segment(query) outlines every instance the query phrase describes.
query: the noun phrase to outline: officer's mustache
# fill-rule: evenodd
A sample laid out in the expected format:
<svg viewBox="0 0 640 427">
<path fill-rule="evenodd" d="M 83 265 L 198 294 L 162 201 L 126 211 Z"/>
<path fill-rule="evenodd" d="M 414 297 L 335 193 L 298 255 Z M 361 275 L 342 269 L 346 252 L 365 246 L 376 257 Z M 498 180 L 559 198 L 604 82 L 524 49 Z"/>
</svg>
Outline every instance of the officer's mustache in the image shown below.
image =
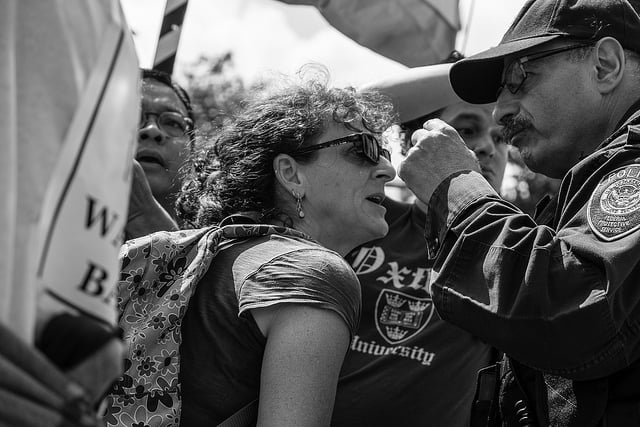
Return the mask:
<svg viewBox="0 0 640 427">
<path fill-rule="evenodd" d="M 511 144 L 512 138 L 517 134 L 528 129 L 533 127 L 530 121 L 520 116 L 514 116 L 509 118 L 502 121 L 503 126 L 502 129 L 503 136 L 505 140 L 508 144 Z"/>
</svg>

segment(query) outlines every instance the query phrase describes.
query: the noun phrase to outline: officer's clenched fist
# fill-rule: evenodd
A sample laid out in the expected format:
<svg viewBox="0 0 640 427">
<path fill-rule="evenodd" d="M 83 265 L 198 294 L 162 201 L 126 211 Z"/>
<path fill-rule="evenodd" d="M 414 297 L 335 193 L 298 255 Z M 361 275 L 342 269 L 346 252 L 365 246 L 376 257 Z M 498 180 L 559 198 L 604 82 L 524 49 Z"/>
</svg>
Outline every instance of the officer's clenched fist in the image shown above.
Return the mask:
<svg viewBox="0 0 640 427">
<path fill-rule="evenodd" d="M 456 130 L 441 120 L 435 119 L 425 122 L 422 128 L 412 134 L 412 148 L 408 151 L 407 156 L 399 165 L 398 174 L 412 192 L 422 201 L 427 204 L 438 185 L 448 177 L 462 171 L 475 171 L 480 172 L 480 167 L 476 158 L 472 151 L 468 149 L 464 142 Z"/>
</svg>

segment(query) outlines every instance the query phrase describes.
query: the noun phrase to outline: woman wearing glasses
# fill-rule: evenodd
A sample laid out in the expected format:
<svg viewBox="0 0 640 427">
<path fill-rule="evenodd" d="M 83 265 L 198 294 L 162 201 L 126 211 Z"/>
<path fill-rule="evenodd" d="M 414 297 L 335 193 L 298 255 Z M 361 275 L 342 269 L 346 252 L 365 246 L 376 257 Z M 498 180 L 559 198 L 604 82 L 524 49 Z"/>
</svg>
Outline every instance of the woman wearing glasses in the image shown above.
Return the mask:
<svg viewBox="0 0 640 427">
<path fill-rule="evenodd" d="M 175 204 L 181 185 L 179 173 L 181 167 L 187 158 L 194 144 L 194 118 L 190 98 L 184 89 L 172 80 L 170 75 L 161 71 L 142 69 L 141 102 L 141 112 L 138 131 L 138 143 L 134 161 L 132 187 L 130 197 L 129 216 L 125 232 L 127 240 L 161 230 L 172 230 L 177 229 Z"/>
<path fill-rule="evenodd" d="M 385 183 L 396 177 L 387 151 L 381 144 L 380 135 L 393 121 L 391 104 L 377 93 L 327 87 L 327 70 L 314 66 L 301 72 L 301 79 L 281 82 L 271 91 L 248 98 L 245 108 L 225 123 L 209 146 L 202 148 L 186 181 L 178 203 L 182 218 L 199 228 L 221 223 L 264 224 L 279 227 L 284 233 L 242 239 L 221 251 L 212 259 L 189 302 L 181 327 L 182 341 L 180 346 L 181 426 L 217 425 L 257 398 L 259 426 L 321 426 L 330 422 L 340 367 L 360 316 L 360 289 L 356 276 L 343 257 L 354 247 L 388 233 L 382 205 Z M 142 373 L 150 365 L 129 359 L 127 373 Z M 140 361 L 146 349 L 139 348 Z"/>
</svg>

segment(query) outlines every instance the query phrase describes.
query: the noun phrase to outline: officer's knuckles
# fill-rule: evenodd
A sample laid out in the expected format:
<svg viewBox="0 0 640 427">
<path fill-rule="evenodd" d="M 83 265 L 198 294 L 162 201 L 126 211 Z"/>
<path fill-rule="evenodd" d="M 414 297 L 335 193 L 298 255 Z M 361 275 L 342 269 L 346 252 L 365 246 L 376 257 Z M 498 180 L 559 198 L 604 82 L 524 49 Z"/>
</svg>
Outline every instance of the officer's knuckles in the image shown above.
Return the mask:
<svg viewBox="0 0 640 427">
<path fill-rule="evenodd" d="M 424 144 L 431 137 L 430 133 L 423 129 L 418 129 L 413 133 L 411 137 L 411 141 L 412 147 L 413 147 Z"/>
<path fill-rule="evenodd" d="M 434 118 L 436 119 L 431 119 L 426 121 L 423 125 L 423 128 L 428 131 L 432 131 L 441 132 L 445 129 L 450 127 L 447 123 L 440 119 Z"/>
</svg>

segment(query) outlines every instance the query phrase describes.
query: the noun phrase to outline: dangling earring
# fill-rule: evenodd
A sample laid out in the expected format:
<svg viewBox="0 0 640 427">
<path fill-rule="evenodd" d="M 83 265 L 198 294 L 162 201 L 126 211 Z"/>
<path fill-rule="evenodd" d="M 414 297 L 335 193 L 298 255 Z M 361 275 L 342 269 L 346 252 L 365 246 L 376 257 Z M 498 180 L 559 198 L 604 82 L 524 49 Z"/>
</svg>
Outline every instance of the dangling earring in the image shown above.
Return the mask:
<svg viewBox="0 0 640 427">
<path fill-rule="evenodd" d="M 296 200 L 296 208 L 298 215 L 300 218 L 304 218 L 305 215 L 302 209 L 301 202 L 303 197 L 294 190 L 292 190 L 292 194 L 293 196 Z"/>
</svg>

